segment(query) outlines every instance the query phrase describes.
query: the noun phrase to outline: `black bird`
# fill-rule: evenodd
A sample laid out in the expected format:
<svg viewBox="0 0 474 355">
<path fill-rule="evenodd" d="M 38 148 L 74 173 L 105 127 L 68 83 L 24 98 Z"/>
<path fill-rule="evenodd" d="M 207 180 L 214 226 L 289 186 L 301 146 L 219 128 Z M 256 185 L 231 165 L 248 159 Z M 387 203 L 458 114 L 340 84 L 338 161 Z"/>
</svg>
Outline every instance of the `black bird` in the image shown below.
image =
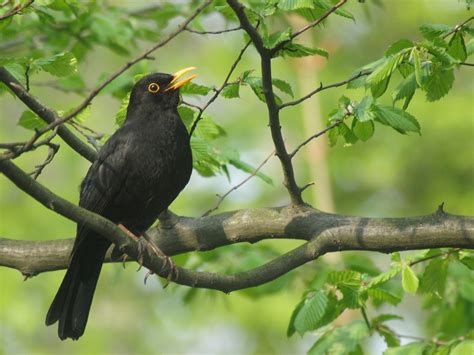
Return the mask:
<svg viewBox="0 0 474 355">
<path fill-rule="evenodd" d="M 192 158 L 189 135 L 177 111 L 179 100 L 179 88 L 197 75 L 193 75 L 181 81 L 177 81 L 194 67 L 181 70 L 173 75 L 159 73 L 148 75 L 137 82 L 132 90 L 124 125 L 113 134 L 100 151 L 97 159 L 90 167 L 81 185 L 80 206 L 103 216 L 124 227 L 137 236 L 145 232 L 154 222 L 160 213 L 168 207 L 189 181 L 192 170 Z M 103 262 L 105 254 L 111 243 L 104 237 L 83 225 L 78 223 L 76 237 L 68 269 L 46 316 L 46 326 L 59 321 L 58 334 L 61 340 L 68 338 L 76 340 L 84 333 L 93 297 Z"/>
</svg>

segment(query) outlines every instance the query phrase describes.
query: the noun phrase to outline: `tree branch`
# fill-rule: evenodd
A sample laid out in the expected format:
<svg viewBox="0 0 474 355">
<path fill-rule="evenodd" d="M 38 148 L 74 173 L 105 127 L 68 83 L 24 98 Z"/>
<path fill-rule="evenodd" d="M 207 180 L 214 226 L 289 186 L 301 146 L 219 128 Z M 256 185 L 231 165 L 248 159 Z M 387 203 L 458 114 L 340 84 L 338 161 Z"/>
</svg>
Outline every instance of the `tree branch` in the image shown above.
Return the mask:
<svg viewBox="0 0 474 355">
<path fill-rule="evenodd" d="M 25 4 L 21 5 L 19 4 L 14 7 L 10 10 L 4 14 L 0 16 L 0 21 L 4 20 L 19 13 L 20 12 L 31 5 L 34 1 L 35 0 L 28 0 Z"/>
<path fill-rule="evenodd" d="M 319 18 L 312 22 L 304 26 L 303 27 L 292 34 L 289 39 L 286 40 L 281 42 L 273 48 L 271 50 L 272 55 L 273 55 L 283 48 L 287 44 L 300 35 L 310 29 L 318 25 L 329 16 L 339 8 L 344 5 L 347 1 L 348 0 L 341 0 L 324 14 Z"/>
<path fill-rule="evenodd" d="M 46 121 L 48 125 L 38 130 L 32 138 L 27 142 L 23 148 L 18 150 L 15 155 L 5 157 L 8 159 L 16 157 L 31 148 L 34 142 L 44 133 L 56 127 L 60 126 L 74 117 L 89 105 L 92 100 L 109 84 L 115 79 L 131 67 L 140 61 L 146 59 L 151 53 L 165 45 L 179 34 L 184 31 L 185 27 L 206 7 L 213 1 L 211 0 L 206 0 L 185 20 L 178 26 L 176 30 L 171 33 L 165 38 L 150 48 L 134 59 L 128 62 L 92 91 L 72 112 L 64 117 L 60 118 L 52 111 L 41 105 L 43 110 L 33 111 Z M 20 85 L 16 91 L 12 89 L 11 80 L 6 81 L 1 78 L 2 74 L 5 79 L 9 73 L 4 69 L 0 67 L 0 79 L 6 83 L 20 98 L 19 94 L 24 96 L 28 94 L 24 88 Z M 88 152 L 84 152 L 82 146 L 78 146 L 74 141 L 76 147 L 80 148 L 81 152 L 86 153 L 86 158 L 90 160 L 95 160 L 96 152 L 92 153 L 92 149 Z M 45 114 L 49 117 L 44 117 Z M 29 101 L 31 102 L 31 97 Z"/>
<path fill-rule="evenodd" d="M 263 41 L 260 35 L 256 29 L 250 22 L 247 17 L 244 10 L 244 6 L 236 0 L 227 0 L 228 4 L 233 10 L 237 16 L 243 29 L 247 32 L 261 57 L 262 85 L 269 116 L 269 124 L 276 153 L 280 160 L 284 176 L 284 184 L 288 191 L 293 204 L 298 205 L 304 204 L 301 193 L 301 189 L 297 185 L 291 160 L 286 148 L 282 134 L 281 129 L 279 113 L 279 108 L 275 100 L 272 82 L 272 71 L 271 62 L 272 56 L 270 50 L 264 47 Z"/>
<path fill-rule="evenodd" d="M 150 235 L 167 255 L 171 255 L 196 250 L 209 250 L 220 246 L 241 242 L 254 243 L 263 239 L 274 239 L 283 238 L 307 240 L 304 244 L 259 267 L 233 275 L 221 275 L 213 273 L 197 272 L 178 267 L 178 272 L 173 281 L 182 285 L 220 290 L 226 292 L 259 285 L 271 281 L 303 264 L 329 252 L 348 250 L 367 250 L 387 253 L 395 251 L 445 247 L 474 248 L 474 217 L 455 216 L 438 209 L 434 214 L 420 217 L 374 219 L 328 214 L 303 206 L 289 206 L 284 208 L 250 209 L 193 219 L 176 217 L 171 221 L 165 221 L 157 227 L 150 230 Z M 113 223 L 102 217 L 72 204 L 57 196 L 27 175 L 10 161 L 1 161 L 0 170 L 21 189 L 29 194 L 48 208 L 76 222 L 84 223 L 114 243 L 119 254 L 124 253 L 136 259 L 138 255 L 138 242 L 132 239 Z M 17 269 L 29 276 L 45 271 L 55 270 L 66 267 L 72 240 L 36 242 L 0 239 L 0 265 Z M 163 277 L 167 277 L 170 270 L 161 259 L 147 249 L 144 254 L 144 266 Z"/>
<path fill-rule="evenodd" d="M 323 86 L 322 82 L 321 82 L 319 87 L 302 97 L 296 100 L 281 104 L 278 108 L 282 109 L 289 106 L 293 106 L 297 105 L 313 96 L 314 95 L 322 91 L 333 88 L 343 86 L 363 76 L 369 75 L 372 72 L 361 72 L 356 75 L 346 80 L 339 82 Z"/>
<path fill-rule="evenodd" d="M 336 120 L 335 122 L 321 131 L 311 136 L 304 141 L 295 148 L 293 152 L 290 153 L 290 158 L 292 158 L 297 154 L 300 149 L 314 139 L 315 139 L 321 136 L 330 130 L 334 128 L 343 122 L 342 120 Z"/>
</svg>

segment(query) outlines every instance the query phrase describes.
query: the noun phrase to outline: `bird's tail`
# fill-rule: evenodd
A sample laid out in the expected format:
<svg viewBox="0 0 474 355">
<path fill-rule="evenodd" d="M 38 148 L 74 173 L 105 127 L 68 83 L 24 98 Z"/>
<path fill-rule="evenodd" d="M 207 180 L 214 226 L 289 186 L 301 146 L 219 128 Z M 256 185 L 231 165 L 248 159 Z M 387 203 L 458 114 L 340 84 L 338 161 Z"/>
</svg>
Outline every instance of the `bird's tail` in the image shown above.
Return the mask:
<svg viewBox="0 0 474 355">
<path fill-rule="evenodd" d="M 70 263 L 64 278 L 46 316 L 46 325 L 50 325 L 59 320 L 58 335 L 61 340 L 68 338 L 76 340 L 83 335 L 86 325 L 94 293 L 100 273 L 105 254 L 110 244 L 106 239 L 98 235 L 89 233 L 79 240 L 73 251 Z"/>
</svg>

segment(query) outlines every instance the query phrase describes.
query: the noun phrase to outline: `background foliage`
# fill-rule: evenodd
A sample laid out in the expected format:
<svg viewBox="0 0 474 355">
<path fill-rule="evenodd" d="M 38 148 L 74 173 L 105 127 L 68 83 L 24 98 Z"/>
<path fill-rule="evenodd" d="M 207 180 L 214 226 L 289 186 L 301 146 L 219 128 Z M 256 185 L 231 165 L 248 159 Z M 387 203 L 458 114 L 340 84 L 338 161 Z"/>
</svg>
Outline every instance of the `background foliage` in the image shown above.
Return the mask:
<svg viewBox="0 0 474 355">
<path fill-rule="evenodd" d="M 143 286 L 144 270 L 136 273 L 134 266 L 105 265 L 86 334 L 80 342 L 58 342 L 54 329 L 43 327 L 43 317 L 63 274 L 59 272 L 43 274 L 24 283 L 16 271 L 0 269 L 0 349 L 5 353 L 143 353 L 147 352 L 260 353 L 371 353 L 404 354 L 441 353 L 464 354 L 471 348 L 474 313 L 473 255 L 461 250 L 431 250 L 413 253 L 395 253 L 390 257 L 358 252 L 327 256 L 269 284 L 227 295 L 171 285 L 164 290 L 157 279 Z M 324 91 L 319 98 L 322 107 L 313 115 L 328 118 L 330 123 L 345 120 L 329 133 L 329 168 L 336 212 L 368 216 L 400 216 L 430 213 L 443 200 L 449 212 L 472 215 L 474 211 L 472 117 L 472 75 L 469 67 L 458 67 L 474 51 L 473 30 L 468 26 L 451 34 L 453 27 L 473 15 L 468 2 L 446 0 L 413 2 L 408 0 L 351 2 L 314 31 L 314 44 L 297 41 L 276 52 L 274 86 L 282 103 L 304 95 L 297 79 L 300 57 L 315 55 L 318 71 L 307 73 L 307 81 L 330 83 L 367 73 L 345 87 Z M 66 113 L 111 72 L 157 41 L 199 2 L 176 1 L 159 3 L 39 0 L 17 15 L 0 22 L 0 62 L 47 105 Z M 218 102 L 210 107 L 199 124 L 192 142 L 196 170 L 189 186 L 171 208 L 181 215 L 201 215 L 215 203 L 215 194 L 224 192 L 252 171 L 273 149 L 269 136 L 257 55 L 250 47 Z M 121 124 L 129 90 L 139 76 L 152 71 L 173 72 L 190 64 L 199 67 L 200 78 L 183 90 L 184 101 L 200 105 L 221 83 L 247 38 L 240 30 L 217 35 L 184 33 L 154 54 L 155 60 L 141 62 L 109 85 L 86 111 L 74 119 L 73 127 L 97 146 Z M 75 225 L 46 210 L 2 179 L 0 183 L 1 214 L 0 235 L 18 239 L 47 239 L 73 236 Z M 299 16 L 311 22 L 330 8 L 332 1 L 247 1 L 251 20 L 258 21 L 268 49 L 290 38 L 289 19 Z M 177 262 L 196 269 L 234 272 L 258 265 L 297 243 L 281 241 L 248 246 L 227 246 L 216 251 L 175 257 Z M 226 200 L 221 209 L 287 204 L 277 161 L 273 158 L 260 174 Z M 89 165 L 63 144 L 54 162 L 39 178 L 42 183 L 72 201 L 77 201 L 79 183 Z M 25 140 L 42 122 L 0 86 L 1 141 Z M 234 28 L 237 24 L 228 6 L 218 0 L 189 27 L 197 31 Z M 314 132 L 306 130 L 299 105 L 286 108 L 281 119 L 289 142 L 295 146 Z M 312 154 L 298 155 L 295 166 L 299 181 L 311 181 Z M 17 160 L 28 170 L 44 158 L 45 151 L 36 151 Z M 198 114 L 191 106 L 181 105 L 180 112 L 188 128 Z M 318 206 L 310 189 L 304 198 Z M 104 134 L 90 133 L 84 125 Z"/>
</svg>

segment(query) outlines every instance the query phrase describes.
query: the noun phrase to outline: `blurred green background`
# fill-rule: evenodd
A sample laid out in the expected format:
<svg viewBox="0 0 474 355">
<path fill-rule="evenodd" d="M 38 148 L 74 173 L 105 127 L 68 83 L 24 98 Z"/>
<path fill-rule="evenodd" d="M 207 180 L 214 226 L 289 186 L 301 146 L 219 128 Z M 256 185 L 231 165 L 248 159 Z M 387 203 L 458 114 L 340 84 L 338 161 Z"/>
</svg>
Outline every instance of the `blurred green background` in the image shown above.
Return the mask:
<svg viewBox="0 0 474 355">
<path fill-rule="evenodd" d="M 124 271 L 120 265 L 106 265 L 103 269 L 85 335 L 77 342 L 57 340 L 56 327 L 44 327 L 45 314 L 63 276 L 64 271 L 41 274 L 25 282 L 19 272 L 0 267 L 0 354 L 103 354 L 194 353 L 211 354 L 304 353 L 314 341 L 314 336 L 285 338 L 290 315 L 305 289 L 304 279 L 318 272 L 316 262 L 300 268 L 289 276 L 261 290 L 240 291 L 227 295 L 211 291 L 190 292 L 186 287 L 171 285 L 164 290 L 156 278 L 143 285 L 146 270 L 136 271 L 136 264 L 129 263 Z M 473 77 L 470 68 L 461 68 L 449 96 L 430 104 L 418 92 L 408 110 L 422 123 L 422 135 L 401 135 L 389 128 L 377 126 L 375 137 L 368 142 L 344 148 L 341 144 L 331 149 L 315 149 L 313 144 L 303 149 L 295 161 L 297 180 L 301 185 L 315 180 L 316 185 L 305 191 L 305 199 L 316 207 L 344 214 L 379 217 L 431 214 L 443 200 L 448 213 L 474 215 Z M 300 60 L 274 60 L 274 75 L 291 83 L 298 96 L 319 85 L 347 79 L 354 70 L 380 57 L 388 45 L 400 38 L 420 38 L 416 28 L 423 23 L 457 24 L 472 15 L 463 2 L 454 0 L 386 1 L 379 7 L 350 2 L 347 8 L 355 14 L 356 23 L 340 17 L 332 17 L 326 27 L 315 30 L 313 38 L 305 38 L 330 51 L 330 60 L 313 59 L 304 63 Z M 243 44 L 242 34 L 234 32 L 217 36 L 184 33 L 154 54 L 156 60 L 147 63 L 150 71 L 172 72 L 187 66 L 196 66 L 200 75 L 196 82 L 211 86 L 219 86 Z M 215 121 L 227 130 L 226 144 L 238 149 L 243 160 L 257 166 L 273 149 L 268 128 L 265 107 L 248 88 L 242 88 L 240 101 L 220 99 L 208 109 Z M 45 209 L 2 177 L 0 181 L 0 237 L 35 240 L 57 239 L 74 236 L 75 224 Z M 262 171 L 273 178 L 274 184 L 269 186 L 256 177 L 228 197 L 218 211 L 263 206 L 277 206 L 289 203 L 277 159 L 273 157 Z M 244 173 L 231 169 L 231 182 L 223 175 L 205 179 L 194 172 L 190 183 L 170 209 L 180 215 L 199 216 L 215 203 L 217 194 L 221 194 L 246 177 Z M 323 92 L 304 110 L 300 107 L 286 109 L 281 118 L 287 146 L 294 147 L 314 132 L 313 127 L 337 105 L 337 98 L 347 90 L 342 88 Z M 296 244 L 290 241 L 274 241 L 247 247 L 229 247 L 205 254 L 207 262 L 200 267 L 214 272 L 245 269 L 271 255 L 280 254 Z M 38 180 L 66 199 L 77 203 L 79 183 L 90 165 L 62 143 L 61 148 L 52 165 L 48 167 Z M 97 46 L 79 67 L 89 88 L 94 87 L 103 73 L 109 73 L 124 64 L 127 58 Z M 0 99 L 0 142 L 24 140 L 31 134 L 16 124 L 25 107 L 20 101 L 4 94 Z M 114 118 L 121 102 L 109 95 L 101 95 L 94 100 L 86 124 L 110 135 L 116 129 Z M 406 319 L 399 330 L 403 333 L 424 336 L 431 334 L 425 323 L 426 316 L 417 297 L 408 295 L 400 306 Z M 81 102 L 81 96 L 32 85 L 31 92 L 47 105 L 57 110 L 67 110 Z M 17 159 L 18 164 L 29 170 L 46 155 L 40 150 Z M 237 73 L 259 67 L 256 53 L 252 48 L 240 64 Z M 217 14 L 202 19 L 205 28 L 216 30 L 226 25 Z M 370 353 L 378 354 L 385 346 L 380 338 L 367 345 Z M 117 6 L 135 8 L 147 3 L 143 1 L 113 1 Z M 383 268 L 390 262 L 387 256 L 374 254 L 375 262 Z M 196 255 L 176 259 L 192 267 Z M 339 263 L 338 256 L 329 255 L 323 258 L 330 263 Z M 348 91 L 352 99 L 360 98 L 364 92 Z M 328 165 L 328 179 L 318 174 Z M 189 98 L 194 103 L 205 103 L 204 99 Z M 37 81 L 52 80 L 39 75 Z M 322 169 L 314 172 L 315 163 Z"/>
</svg>

